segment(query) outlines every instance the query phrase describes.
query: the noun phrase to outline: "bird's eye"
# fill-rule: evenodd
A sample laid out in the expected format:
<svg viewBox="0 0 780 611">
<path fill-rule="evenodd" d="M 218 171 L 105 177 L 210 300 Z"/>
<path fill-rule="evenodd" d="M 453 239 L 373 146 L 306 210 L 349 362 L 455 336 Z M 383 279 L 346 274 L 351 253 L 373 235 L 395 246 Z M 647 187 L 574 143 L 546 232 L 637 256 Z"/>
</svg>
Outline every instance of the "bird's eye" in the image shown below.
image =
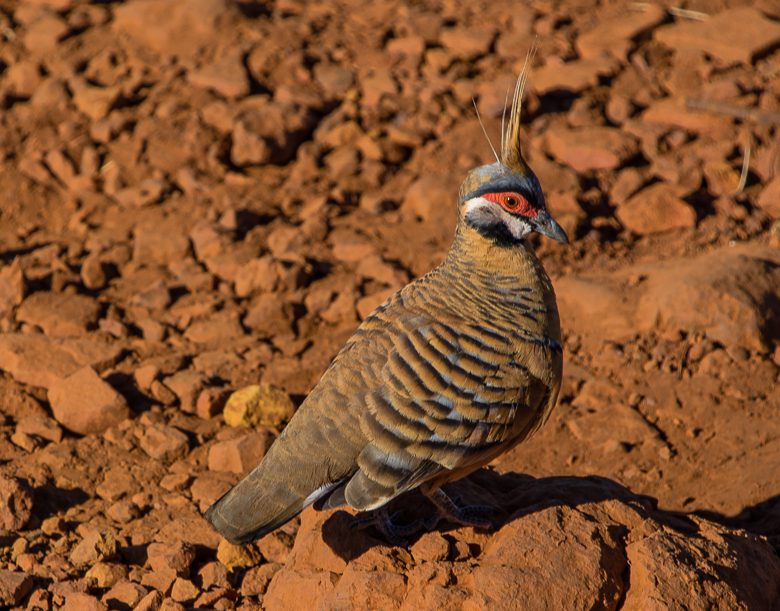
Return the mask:
<svg viewBox="0 0 780 611">
<path fill-rule="evenodd" d="M 516 209 L 519 204 L 517 197 L 509 196 L 505 198 L 505 204 L 507 208 L 512 209 Z"/>
</svg>

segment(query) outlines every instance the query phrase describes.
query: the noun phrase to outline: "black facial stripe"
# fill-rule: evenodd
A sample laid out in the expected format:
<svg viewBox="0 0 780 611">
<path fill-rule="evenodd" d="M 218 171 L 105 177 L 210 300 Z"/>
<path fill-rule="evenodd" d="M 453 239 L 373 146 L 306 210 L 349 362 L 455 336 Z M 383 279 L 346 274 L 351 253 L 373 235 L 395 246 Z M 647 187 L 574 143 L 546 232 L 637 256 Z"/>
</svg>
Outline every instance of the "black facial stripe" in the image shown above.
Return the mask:
<svg viewBox="0 0 780 611">
<path fill-rule="evenodd" d="M 471 211 L 465 218 L 466 223 L 477 231 L 484 237 L 492 241 L 497 245 L 501 247 L 513 247 L 520 243 L 524 238 L 519 239 L 515 237 L 505 223 L 503 218 L 484 209 L 477 208 Z"/>
</svg>

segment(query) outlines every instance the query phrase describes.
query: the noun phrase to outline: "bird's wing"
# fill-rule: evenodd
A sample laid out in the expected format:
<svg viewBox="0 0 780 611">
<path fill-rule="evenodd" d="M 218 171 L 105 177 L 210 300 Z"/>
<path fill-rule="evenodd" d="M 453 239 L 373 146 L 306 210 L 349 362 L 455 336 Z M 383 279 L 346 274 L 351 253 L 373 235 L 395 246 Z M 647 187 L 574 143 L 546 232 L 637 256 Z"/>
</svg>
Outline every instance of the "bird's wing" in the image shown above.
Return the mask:
<svg viewBox="0 0 780 611">
<path fill-rule="evenodd" d="M 390 345 L 376 385 L 368 390 L 360 425 L 369 442 L 358 458 L 359 470 L 346 486 L 344 496 L 351 506 L 358 509 L 374 508 L 443 471 L 460 469 L 469 464 L 483 464 L 485 456 L 522 435 L 532 421 L 547 391 L 546 386 L 515 361 L 515 335 L 438 313 L 435 317 L 416 311 L 396 312 L 392 318 L 378 311 L 376 324 L 384 326 Z"/>
</svg>

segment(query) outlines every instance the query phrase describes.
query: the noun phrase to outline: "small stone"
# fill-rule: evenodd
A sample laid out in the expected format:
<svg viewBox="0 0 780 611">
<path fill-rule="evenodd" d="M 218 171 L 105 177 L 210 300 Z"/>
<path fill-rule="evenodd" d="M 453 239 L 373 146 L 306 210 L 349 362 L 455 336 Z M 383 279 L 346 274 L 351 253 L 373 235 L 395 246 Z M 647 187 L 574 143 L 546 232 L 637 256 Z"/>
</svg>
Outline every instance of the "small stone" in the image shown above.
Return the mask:
<svg viewBox="0 0 780 611">
<path fill-rule="evenodd" d="M 625 203 L 617 208 L 616 216 L 623 226 L 636 234 L 643 235 L 668 231 L 675 229 L 692 228 L 696 226 L 696 212 L 691 206 L 677 196 L 673 187 L 664 183 L 656 183 L 642 190 Z"/>
<path fill-rule="evenodd" d="M 251 596 L 263 596 L 267 590 L 268 586 L 276 573 L 284 566 L 280 563 L 270 562 L 257 567 L 250 568 L 245 574 L 241 584 L 241 595 L 246 597 Z"/>
<path fill-rule="evenodd" d="M 225 405 L 223 412 L 225 422 L 230 426 L 279 426 L 289 420 L 295 412 L 295 407 L 287 393 L 280 389 L 271 386 L 261 385 L 252 385 L 237 391 L 232 394 Z"/>
<path fill-rule="evenodd" d="M 209 562 L 200 569 L 198 573 L 202 590 L 207 591 L 213 587 L 222 588 L 226 588 L 230 586 L 228 578 L 228 572 L 225 566 L 219 562 Z"/>
<path fill-rule="evenodd" d="M 601 76 L 607 77 L 613 75 L 618 67 L 615 59 L 601 56 L 593 59 L 574 60 L 564 63 L 551 62 L 542 68 L 534 70 L 533 78 L 529 82 L 529 86 L 541 96 L 555 91 L 575 93 L 597 86 Z"/>
<path fill-rule="evenodd" d="M 66 428 L 81 435 L 100 433 L 128 418 L 132 414 L 124 397 L 118 393 L 98 375 L 92 367 L 86 366 L 53 385 L 48 392 L 48 397 L 55 419 Z"/>
<path fill-rule="evenodd" d="M 70 29 L 64 20 L 57 15 L 52 14 L 48 14 L 31 25 L 27 31 L 23 38 L 23 43 L 27 50 L 35 54 L 43 54 L 52 52 L 56 47 L 58 42 L 64 38 L 70 31 Z"/>
<path fill-rule="evenodd" d="M 115 585 L 103 596 L 102 601 L 113 609 L 137 609 L 139 604 L 147 594 L 147 589 L 138 584 L 127 581 L 120 581 Z"/>
<path fill-rule="evenodd" d="M 75 107 L 94 121 L 100 120 L 106 118 L 121 96 L 121 89 L 118 87 L 97 87 L 89 84 L 83 78 L 74 76 L 68 80 L 68 86 L 73 94 L 73 100 Z"/>
<path fill-rule="evenodd" d="M 150 342 L 161 342 L 167 337 L 167 327 L 157 320 L 150 318 L 141 318 L 134 323 L 140 330 L 144 339 Z"/>
<path fill-rule="evenodd" d="M 65 522 L 60 516 L 53 516 L 42 521 L 41 529 L 46 535 L 51 536 L 55 534 L 65 534 L 67 531 L 67 527 Z"/>
<path fill-rule="evenodd" d="M 265 256 L 258 259 L 254 259 L 243 266 L 237 275 L 235 281 L 234 289 L 237 297 L 242 298 L 249 297 L 255 292 L 270 292 L 276 287 L 279 277 L 275 267 L 273 258 L 269 256 Z"/>
<path fill-rule="evenodd" d="M 180 603 L 171 599 L 165 599 L 160 607 L 160 611 L 186 611 L 186 608 Z"/>
<path fill-rule="evenodd" d="M 99 562 L 104 562 L 112 560 L 117 556 L 119 544 L 111 533 L 102 533 L 95 530 L 86 535 L 83 540 L 79 543 L 70 555 L 70 561 L 76 568 L 85 568 L 90 567 Z"/>
<path fill-rule="evenodd" d="M 141 391 L 148 391 L 151 387 L 152 383 L 159 378 L 161 371 L 156 365 L 150 364 L 137 368 L 133 375 L 136 384 Z"/>
<path fill-rule="evenodd" d="M 71 592 L 65 595 L 65 603 L 60 609 L 60 611 L 107 611 L 107 606 L 95 597 L 83 592 Z"/>
<path fill-rule="evenodd" d="M 133 260 L 140 265 L 167 265 L 173 262 L 187 257 L 190 253 L 190 241 L 187 236 L 180 233 L 162 232 L 151 226 L 144 224 L 136 227 L 134 234 L 133 253 Z"/>
<path fill-rule="evenodd" d="M 0 525 L 5 530 L 14 532 L 22 529 L 30 519 L 34 498 L 32 489 L 26 480 L 0 475 Z"/>
<path fill-rule="evenodd" d="M 450 552 L 450 543 L 438 532 L 431 532 L 423 535 L 412 547 L 411 552 L 416 563 L 439 561 L 448 559 Z"/>
<path fill-rule="evenodd" d="M 229 440 L 216 443 L 209 449 L 208 460 L 208 468 L 213 471 L 228 471 L 240 474 L 246 474 L 259 463 L 272 441 L 266 432 L 254 432 L 237 439 Z"/>
<path fill-rule="evenodd" d="M 174 393 L 179 400 L 182 410 L 189 413 L 193 413 L 196 408 L 196 402 L 206 381 L 205 376 L 196 371 L 188 369 L 176 372 L 174 375 L 167 377 L 163 380 L 164 385 Z"/>
<path fill-rule="evenodd" d="M 39 63 L 28 60 L 23 60 L 13 64 L 4 72 L 5 82 L 9 92 L 15 97 L 25 99 L 29 99 L 34 93 L 42 79 Z"/>
<path fill-rule="evenodd" d="M 615 128 L 607 127 L 591 127 L 575 130 L 567 130 L 553 129 L 546 132 L 547 147 L 551 155 L 577 172 L 585 172 L 591 170 L 615 169 L 639 152 L 638 142 L 632 137 Z"/>
<path fill-rule="evenodd" d="M 196 403 L 196 414 L 203 419 L 209 419 L 219 414 L 223 411 L 224 406 L 231 394 L 230 390 L 219 388 L 207 388 L 201 392 Z"/>
<path fill-rule="evenodd" d="M 247 569 L 260 564 L 262 557 L 252 546 L 234 545 L 223 539 L 220 543 L 217 550 L 217 558 L 231 573 L 236 569 Z"/>
<path fill-rule="evenodd" d="M 430 221 L 437 217 L 438 211 L 450 208 L 452 201 L 456 200 L 461 178 L 453 174 L 444 175 L 427 175 L 412 183 L 406 191 L 406 195 L 402 204 L 402 208 L 407 209 L 424 221 Z"/>
<path fill-rule="evenodd" d="M 101 308 L 99 303 L 93 298 L 83 295 L 63 293 L 43 292 L 35 292 L 24 300 L 17 311 L 16 317 L 18 321 L 39 326 L 48 335 L 63 337 L 72 337 L 83 336 L 91 329 L 96 327 Z"/>
<path fill-rule="evenodd" d="M 769 215 L 772 219 L 780 219 L 780 175 L 764 186 L 758 197 L 757 202 L 758 207 Z"/>
<path fill-rule="evenodd" d="M 233 311 L 221 311 L 205 319 L 193 322 L 187 329 L 183 336 L 192 342 L 202 344 L 233 340 L 244 336 L 245 332 L 240 322 L 238 313 Z"/>
<path fill-rule="evenodd" d="M 290 556 L 294 542 L 294 538 L 281 530 L 277 530 L 272 533 L 255 542 L 255 545 L 262 555 L 264 559 L 271 563 L 286 564 Z"/>
<path fill-rule="evenodd" d="M 28 452 L 33 452 L 39 445 L 35 438 L 21 431 L 17 430 L 11 435 L 10 439 L 13 444 Z"/>
<path fill-rule="evenodd" d="M 662 23 L 666 17 L 666 12 L 656 5 L 647 4 L 642 12 L 634 11 L 616 18 L 606 20 L 599 23 L 592 29 L 578 36 L 575 43 L 579 56 L 584 59 L 597 58 L 605 53 L 610 53 L 618 59 L 625 60 L 629 52 L 633 47 L 633 40 L 638 36 Z"/>
<path fill-rule="evenodd" d="M 229 56 L 197 70 L 188 72 L 187 80 L 194 85 L 212 90 L 227 98 L 241 98 L 247 96 L 250 92 L 250 83 L 245 66 L 239 56 Z"/>
<path fill-rule="evenodd" d="M 780 25 L 775 21 L 769 19 L 756 8 L 741 6 L 720 12 L 701 22 L 685 20 L 655 29 L 654 38 L 660 42 L 676 50 L 692 50 L 713 56 L 727 63 L 742 62 L 750 65 L 756 57 L 776 47 L 780 42 Z"/>
<path fill-rule="evenodd" d="M 159 591 L 151 591 L 141 599 L 133 609 L 136 611 L 159 611 L 163 601 L 164 595 Z"/>
<path fill-rule="evenodd" d="M 141 580 L 141 584 L 146 587 L 154 589 L 165 595 L 169 595 L 174 582 L 179 577 L 176 571 L 172 569 L 162 569 L 160 570 L 154 570 L 148 573 L 144 574 Z"/>
<path fill-rule="evenodd" d="M 25 276 L 18 259 L 15 259 L 11 265 L 0 268 L 0 314 L 6 313 L 22 303 L 27 291 Z"/>
<path fill-rule="evenodd" d="M 242 324 L 265 337 L 270 337 L 289 334 L 292 330 L 293 313 L 290 305 L 283 301 L 278 294 L 272 293 L 268 294 L 262 294 L 252 299 Z"/>
<path fill-rule="evenodd" d="M 140 509 L 132 500 L 122 500 L 109 507 L 106 511 L 106 516 L 118 523 L 123 524 L 127 524 L 140 517 L 141 513 Z"/>
<path fill-rule="evenodd" d="M 186 435 L 177 429 L 166 425 L 159 424 L 148 427 L 139 441 L 139 446 L 153 459 L 166 462 L 170 462 L 185 457 L 189 450 L 189 441 Z"/>
<path fill-rule="evenodd" d="M 160 279 L 133 296 L 131 303 L 136 306 L 140 306 L 149 310 L 160 311 L 167 309 L 172 300 L 168 289 L 165 280 Z"/>
<path fill-rule="evenodd" d="M 122 580 L 127 578 L 128 570 L 124 565 L 111 563 L 98 562 L 89 569 L 85 575 L 85 580 L 95 587 L 103 589 L 113 587 Z"/>
<path fill-rule="evenodd" d="M 730 118 L 687 109 L 685 97 L 664 98 L 653 102 L 640 116 L 641 121 L 648 124 L 672 125 L 691 132 L 702 133 L 717 133 L 729 128 L 733 124 Z"/>
<path fill-rule="evenodd" d="M 175 543 L 152 543 L 148 546 L 147 551 L 148 562 L 153 571 L 162 571 L 167 569 L 175 571 L 179 575 L 188 576 L 190 567 L 195 560 L 195 550 L 192 545 L 180 541 Z"/>
<path fill-rule="evenodd" d="M 175 394 L 161 382 L 158 380 L 153 380 L 150 386 L 150 391 L 155 400 L 166 406 L 174 406 L 177 402 L 177 398 Z"/>
<path fill-rule="evenodd" d="M 455 27 L 443 29 L 439 36 L 440 43 L 453 57 L 466 60 L 473 60 L 488 53 L 495 37 L 495 31 L 491 29 L 484 29 L 473 27 Z"/>
<path fill-rule="evenodd" d="M 189 580 L 181 578 L 177 578 L 173 585 L 171 592 L 171 598 L 176 601 L 183 603 L 186 603 L 194 601 L 200 593 L 200 590 Z"/>
<path fill-rule="evenodd" d="M 192 481 L 192 476 L 184 473 L 173 473 L 165 476 L 160 480 L 159 486 L 162 488 L 171 492 L 184 490 L 189 487 L 189 486 Z"/>
</svg>

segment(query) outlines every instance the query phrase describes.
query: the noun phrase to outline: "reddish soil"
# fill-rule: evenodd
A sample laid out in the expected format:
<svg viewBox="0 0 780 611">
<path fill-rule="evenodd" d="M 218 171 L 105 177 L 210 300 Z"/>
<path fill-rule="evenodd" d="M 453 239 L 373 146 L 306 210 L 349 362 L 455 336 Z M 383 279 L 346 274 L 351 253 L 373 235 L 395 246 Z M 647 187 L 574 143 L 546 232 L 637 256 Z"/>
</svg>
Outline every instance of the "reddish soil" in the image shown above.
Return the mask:
<svg viewBox="0 0 780 611">
<path fill-rule="evenodd" d="M 539 588 L 531 582 L 480 573 L 498 544 L 548 527 L 514 518 L 549 493 L 563 506 L 614 502 L 591 522 L 623 524 L 626 531 L 597 531 L 605 550 L 591 565 L 616 576 L 596 607 L 551 593 L 550 608 L 647 608 L 651 599 L 683 600 L 673 591 L 650 590 L 643 576 L 663 573 L 667 554 L 630 547 L 649 520 L 679 533 L 695 523 L 702 541 L 727 540 L 777 568 L 780 545 L 780 346 L 780 3 L 704 0 L 685 3 L 683 11 L 576 0 L 530 3 L 437 1 L 412 5 L 389 1 L 307 3 L 296 0 L 134 0 L 93 4 L 83 0 L 0 0 L 0 476 L 0 604 L 27 609 L 360 608 L 367 589 L 383 594 L 367 605 L 377 608 L 513 608 L 468 596 L 495 587 Z M 282 388 L 297 406 L 359 323 L 385 298 L 444 259 L 454 230 L 457 191 L 468 170 L 493 158 L 471 104 L 474 98 L 490 137 L 497 142 L 505 96 L 535 39 L 538 45 L 524 105 L 524 151 L 572 245 L 535 240 L 558 293 L 565 341 L 565 378 L 559 404 L 541 433 L 460 485 L 465 497 L 494 494 L 500 539 L 460 528 L 415 539 L 411 556 L 342 532 L 341 518 L 307 512 L 292 524 L 244 551 L 224 546 L 200 513 L 254 465 L 282 426 L 227 427 L 220 412 L 229 393 L 258 382 Z M 727 590 L 696 590 L 684 605 L 733 594 L 734 608 L 766 609 L 780 599 L 743 595 L 750 582 L 717 574 Z M 436 598 L 414 584 L 438 582 L 433 566 L 449 572 L 438 587 L 456 598 Z M 541 511 L 538 519 L 583 526 L 567 512 L 559 521 Z M 640 508 L 625 520 L 613 503 Z M 549 576 L 564 579 L 571 568 L 561 563 Z"/>
</svg>

